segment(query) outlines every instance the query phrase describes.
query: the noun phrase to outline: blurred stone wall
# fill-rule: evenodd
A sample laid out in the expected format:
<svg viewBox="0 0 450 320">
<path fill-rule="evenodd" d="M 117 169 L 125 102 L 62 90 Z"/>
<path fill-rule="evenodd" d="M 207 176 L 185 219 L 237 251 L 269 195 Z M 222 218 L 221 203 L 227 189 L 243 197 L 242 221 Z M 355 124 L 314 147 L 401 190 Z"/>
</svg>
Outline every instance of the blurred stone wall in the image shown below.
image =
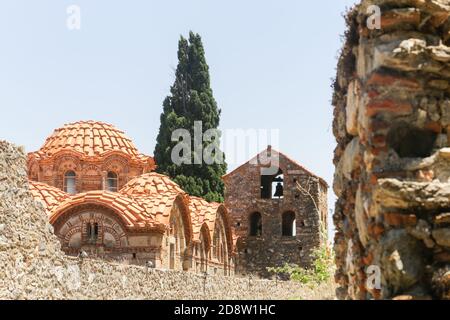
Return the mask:
<svg viewBox="0 0 450 320">
<path fill-rule="evenodd" d="M 334 132 L 337 142 L 334 161 L 336 167 L 334 190 L 338 197 L 335 209 L 334 222 L 336 227 L 335 246 L 337 268 L 338 296 L 342 299 L 450 299 L 450 151 L 449 147 L 450 125 L 450 0 L 415 1 L 411 0 L 364 0 L 348 13 L 346 40 L 339 60 L 333 101 L 334 109 Z"/>
</svg>

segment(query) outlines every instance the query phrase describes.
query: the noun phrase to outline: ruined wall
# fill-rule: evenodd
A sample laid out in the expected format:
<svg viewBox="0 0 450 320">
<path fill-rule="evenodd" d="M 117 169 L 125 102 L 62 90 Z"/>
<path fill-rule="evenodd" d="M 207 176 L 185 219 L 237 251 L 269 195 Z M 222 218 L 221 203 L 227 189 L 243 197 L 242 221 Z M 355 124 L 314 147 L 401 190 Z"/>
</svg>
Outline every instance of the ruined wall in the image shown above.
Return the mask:
<svg viewBox="0 0 450 320">
<path fill-rule="evenodd" d="M 334 218 L 336 227 L 335 246 L 337 268 L 336 279 L 340 287 L 337 291 L 339 298 L 366 299 L 396 299 L 450 298 L 450 143 L 450 64 L 450 0 L 400 1 L 374 0 L 364 1 L 348 14 L 346 41 L 339 63 L 334 96 L 334 131 L 338 144 L 335 154 L 336 171 L 334 189 L 338 197 Z M 373 3 L 382 10 L 381 29 L 368 29 L 367 18 L 376 11 L 367 11 Z"/>
<path fill-rule="evenodd" d="M 72 258 L 65 256 L 60 249 L 60 243 L 54 234 L 41 204 L 36 202 L 29 192 L 24 151 L 0 140 L 0 299 L 287 299 L 299 297 L 314 298 L 314 293 L 308 288 L 292 282 L 280 282 L 242 278 L 215 276 L 204 277 L 193 273 L 147 269 L 143 267 L 109 263 L 95 260 Z M 329 295 L 321 297 L 333 298 Z"/>
</svg>

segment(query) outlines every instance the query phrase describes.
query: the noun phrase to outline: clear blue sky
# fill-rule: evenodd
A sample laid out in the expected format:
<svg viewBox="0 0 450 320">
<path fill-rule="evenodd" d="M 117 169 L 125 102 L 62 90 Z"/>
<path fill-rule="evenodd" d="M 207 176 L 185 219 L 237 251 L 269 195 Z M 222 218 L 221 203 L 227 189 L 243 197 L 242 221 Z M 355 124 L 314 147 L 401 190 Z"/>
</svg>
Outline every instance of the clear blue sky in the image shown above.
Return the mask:
<svg viewBox="0 0 450 320">
<path fill-rule="evenodd" d="M 189 30 L 200 33 L 204 43 L 215 97 L 222 110 L 221 129 L 235 128 L 280 129 L 280 149 L 332 184 L 333 173 L 332 157 L 335 141 L 332 135 L 331 78 L 335 76 L 336 58 L 344 29 L 342 14 L 355 0 L 306 1 L 302 0 L 229 0 L 225 1 L 189 0 L 145 1 L 65 0 L 2 0 L 0 6 L 0 137 L 26 147 L 29 152 L 39 148 L 54 129 L 66 123 L 81 120 L 98 120 L 111 123 L 124 130 L 142 152 L 153 154 L 163 100 L 174 80 L 173 71 L 177 63 L 177 45 L 180 34 L 188 35 Z M 81 8 L 81 31 L 69 31 L 66 26 L 66 8 L 73 3 Z M 330 206 L 334 197 L 330 189 Z"/>
</svg>

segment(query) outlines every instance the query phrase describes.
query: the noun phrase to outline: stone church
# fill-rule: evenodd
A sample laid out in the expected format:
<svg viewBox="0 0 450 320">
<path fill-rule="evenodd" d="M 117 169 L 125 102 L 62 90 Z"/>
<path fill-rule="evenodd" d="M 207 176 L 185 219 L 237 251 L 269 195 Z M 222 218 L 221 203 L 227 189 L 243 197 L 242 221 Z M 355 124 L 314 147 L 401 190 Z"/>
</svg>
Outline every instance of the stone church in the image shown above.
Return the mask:
<svg viewBox="0 0 450 320">
<path fill-rule="evenodd" d="M 154 172 L 157 165 L 152 157 L 140 153 L 132 142 L 123 132 L 108 124 L 91 121 L 82 121 L 65 125 L 55 131 L 45 142 L 40 150 L 28 154 L 28 173 L 32 195 L 43 205 L 66 254 L 76 256 L 82 253 L 93 257 L 158 268 L 229 275 L 251 273 L 265 275 L 264 268 L 281 265 L 286 262 L 304 265 L 310 264 L 309 252 L 320 243 L 320 226 L 326 227 L 326 183 L 284 155 L 270 148 L 264 152 L 277 167 L 267 174 L 260 173 L 271 168 L 258 162 L 259 154 L 255 165 L 250 161 L 222 178 L 226 186 L 225 204 L 209 203 L 201 198 L 190 196 L 168 177 Z"/>
<path fill-rule="evenodd" d="M 253 273 L 263 276 L 268 276 L 267 266 L 282 266 L 286 263 L 299 265 L 305 267 L 309 266 L 312 261 L 311 253 L 314 249 L 323 244 L 324 239 L 322 235 L 327 229 L 327 183 L 284 154 L 269 147 L 249 161 L 223 177 L 226 186 L 225 199 L 225 205 L 229 210 L 233 224 L 235 246 L 236 272 L 240 274 Z"/>
</svg>

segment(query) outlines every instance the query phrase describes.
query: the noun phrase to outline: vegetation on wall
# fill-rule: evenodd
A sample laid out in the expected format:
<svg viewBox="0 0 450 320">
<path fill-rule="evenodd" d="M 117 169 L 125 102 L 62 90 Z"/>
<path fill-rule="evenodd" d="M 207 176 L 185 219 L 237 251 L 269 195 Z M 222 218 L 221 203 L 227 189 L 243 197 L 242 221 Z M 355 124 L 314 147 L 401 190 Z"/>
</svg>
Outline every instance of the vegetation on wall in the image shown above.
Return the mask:
<svg viewBox="0 0 450 320">
<path fill-rule="evenodd" d="M 334 273 L 334 259 L 332 251 L 326 244 L 314 250 L 312 254 L 314 261 L 310 268 L 303 268 L 294 264 L 285 264 L 283 267 L 267 268 L 268 271 L 273 273 L 282 278 L 286 278 L 294 281 L 298 281 L 304 284 L 321 284 L 330 280 Z"/>
</svg>

